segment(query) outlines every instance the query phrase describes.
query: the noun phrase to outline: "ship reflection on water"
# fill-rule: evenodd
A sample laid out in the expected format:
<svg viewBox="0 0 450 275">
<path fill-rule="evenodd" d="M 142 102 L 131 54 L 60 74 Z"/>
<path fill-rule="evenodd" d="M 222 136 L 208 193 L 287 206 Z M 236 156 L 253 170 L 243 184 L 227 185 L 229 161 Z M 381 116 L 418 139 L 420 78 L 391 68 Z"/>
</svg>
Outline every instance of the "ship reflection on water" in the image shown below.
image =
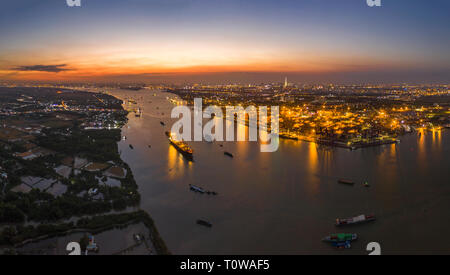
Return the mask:
<svg viewBox="0 0 450 275">
<path fill-rule="evenodd" d="M 189 142 L 195 152 L 195 163 L 188 161 L 169 141 L 165 133 L 173 123 L 165 116 L 166 126 L 160 126 L 161 118 L 150 112 L 161 113 L 167 94 L 149 98 L 144 98 L 146 115 L 141 118 L 130 117 L 130 129 L 123 128 L 129 140 L 120 145 L 125 146 L 131 141 L 137 150 L 124 150 L 124 159 L 131 167 L 138 183 L 142 197 L 142 208 L 152 214 L 159 231 L 173 254 L 221 254 L 254 253 L 304 254 L 357 253 L 366 254 L 364 241 L 380 241 L 386 254 L 410 251 L 448 251 L 448 247 L 440 239 L 444 232 L 450 232 L 449 207 L 448 166 L 450 162 L 450 132 L 446 130 L 432 132 L 424 130 L 401 137 L 401 143 L 361 149 L 353 151 L 341 148 L 326 148 L 313 143 L 280 139 L 279 151 L 272 153 L 261 153 L 259 142 Z M 320 242 L 321 238 L 335 231 L 334 221 L 338 217 L 350 217 L 362 213 L 375 213 L 378 221 L 367 227 L 357 228 L 362 240 L 354 243 L 349 251 L 335 251 Z M 189 191 L 189 184 L 216 191 L 221 195 L 216 197 L 202 196 Z M 204 218 L 215 224 L 212 230 L 205 230 L 194 223 L 198 218 Z M 339 178 L 346 178 L 356 183 L 353 187 L 337 184 Z M 228 158 L 223 155 L 226 150 L 236 157 Z M 369 182 L 370 188 L 364 187 L 363 182 Z M 152 144 L 151 149 L 143 150 L 148 144 Z M 170 114 L 170 110 L 165 109 L 164 114 Z"/>
</svg>

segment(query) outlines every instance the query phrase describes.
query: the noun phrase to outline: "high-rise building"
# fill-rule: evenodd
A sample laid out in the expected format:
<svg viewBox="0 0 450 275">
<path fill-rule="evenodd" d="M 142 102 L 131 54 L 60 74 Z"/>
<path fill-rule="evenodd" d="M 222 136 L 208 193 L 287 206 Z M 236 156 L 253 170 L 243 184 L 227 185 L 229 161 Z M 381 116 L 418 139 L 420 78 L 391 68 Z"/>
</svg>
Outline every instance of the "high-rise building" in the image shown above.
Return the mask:
<svg viewBox="0 0 450 275">
<path fill-rule="evenodd" d="M 284 86 L 285 88 L 288 87 L 288 80 L 286 76 L 285 79 Z"/>
</svg>

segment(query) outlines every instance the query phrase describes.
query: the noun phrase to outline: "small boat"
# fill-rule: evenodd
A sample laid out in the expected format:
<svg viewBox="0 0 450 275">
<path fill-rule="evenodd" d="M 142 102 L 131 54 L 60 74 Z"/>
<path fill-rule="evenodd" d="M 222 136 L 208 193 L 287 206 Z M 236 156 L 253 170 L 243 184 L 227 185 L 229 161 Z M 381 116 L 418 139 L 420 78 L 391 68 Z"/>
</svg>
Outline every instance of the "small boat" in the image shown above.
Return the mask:
<svg viewBox="0 0 450 275">
<path fill-rule="evenodd" d="M 228 152 L 224 152 L 224 155 L 228 156 L 232 158 L 234 157 L 233 154 L 232 154 Z"/>
<path fill-rule="evenodd" d="M 139 108 L 135 111 L 135 117 L 141 117 L 142 110 Z"/>
<path fill-rule="evenodd" d="M 129 144 L 131 145 L 129 145 L 130 149 L 134 149 L 133 145 Z"/>
<path fill-rule="evenodd" d="M 364 183 L 364 187 L 370 187 L 369 183 L 367 181 Z"/>
<path fill-rule="evenodd" d="M 190 184 L 189 186 L 191 191 L 202 193 L 202 194 L 206 192 L 203 188 L 193 185 Z"/>
<path fill-rule="evenodd" d="M 148 148 L 151 148 L 151 145 L 148 145 Z"/>
<path fill-rule="evenodd" d="M 360 215 L 355 217 L 342 219 L 336 219 L 336 226 L 346 225 L 363 223 L 366 222 L 373 221 L 375 220 L 375 216 L 373 215 Z"/>
<path fill-rule="evenodd" d="M 197 220 L 197 224 L 200 225 L 208 227 L 212 227 L 212 224 L 209 222 L 202 220 Z"/>
<path fill-rule="evenodd" d="M 335 234 L 332 234 L 322 239 L 322 241 L 327 242 L 339 242 L 354 241 L 358 238 L 357 234 L 351 233 L 339 233 Z"/>
<path fill-rule="evenodd" d="M 348 180 L 343 179 L 339 179 L 338 182 L 338 183 L 350 185 L 354 185 L 355 183 L 355 182 Z"/>
<path fill-rule="evenodd" d="M 351 248 L 351 243 L 350 241 L 346 241 L 344 242 L 335 242 L 331 243 L 332 246 L 339 249 L 347 249 Z"/>
<path fill-rule="evenodd" d="M 165 123 L 161 121 L 160 120 L 160 124 L 163 126 L 165 126 Z"/>
<path fill-rule="evenodd" d="M 86 246 L 86 250 L 90 252 L 98 252 L 99 250 L 99 248 L 96 242 L 95 243 L 95 239 L 94 236 L 90 235 L 88 238 L 88 245 Z"/>
</svg>

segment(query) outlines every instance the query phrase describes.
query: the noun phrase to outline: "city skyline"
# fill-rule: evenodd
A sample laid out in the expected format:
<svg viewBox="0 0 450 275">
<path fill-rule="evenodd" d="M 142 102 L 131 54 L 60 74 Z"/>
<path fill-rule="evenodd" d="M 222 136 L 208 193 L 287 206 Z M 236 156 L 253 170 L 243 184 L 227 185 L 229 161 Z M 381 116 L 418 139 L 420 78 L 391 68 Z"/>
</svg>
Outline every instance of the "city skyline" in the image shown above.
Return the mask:
<svg viewBox="0 0 450 275">
<path fill-rule="evenodd" d="M 450 37 L 447 12 L 450 5 L 447 1 L 434 1 L 432 5 L 428 1 L 413 0 L 385 1 L 382 7 L 369 8 L 363 0 L 345 1 L 323 1 L 319 3 L 307 1 L 204 1 L 200 0 L 184 1 L 179 0 L 167 1 L 92 1 L 84 0 L 81 8 L 69 8 L 64 1 L 34 1 L 5 3 L 0 14 L 0 31 L 3 35 L 0 51 L 0 80 L 115 81 L 210 82 L 214 83 L 278 81 L 286 76 L 292 82 L 332 82 L 445 83 L 450 78 Z"/>
</svg>

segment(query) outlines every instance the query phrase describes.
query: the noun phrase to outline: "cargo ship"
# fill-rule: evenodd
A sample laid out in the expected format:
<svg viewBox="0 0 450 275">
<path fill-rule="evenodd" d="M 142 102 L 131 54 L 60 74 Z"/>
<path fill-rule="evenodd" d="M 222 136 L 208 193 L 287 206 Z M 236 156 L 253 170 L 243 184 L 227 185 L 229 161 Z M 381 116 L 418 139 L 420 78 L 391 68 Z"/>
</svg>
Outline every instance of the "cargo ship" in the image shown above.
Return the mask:
<svg viewBox="0 0 450 275">
<path fill-rule="evenodd" d="M 355 217 L 343 219 L 336 219 L 336 225 L 338 226 L 356 224 L 363 223 L 376 220 L 374 215 L 360 215 Z"/>
<path fill-rule="evenodd" d="M 166 136 L 169 138 L 170 145 L 171 144 L 187 159 L 191 161 L 193 161 L 193 152 L 192 148 L 188 146 L 185 142 L 175 140 L 172 135 L 172 134 L 167 131 L 166 133 L 165 131 Z"/>
<path fill-rule="evenodd" d="M 322 241 L 327 242 L 340 242 L 353 241 L 357 239 L 357 234 L 349 233 L 351 234 L 345 233 L 340 233 L 336 234 L 332 234 L 322 239 Z"/>
</svg>

